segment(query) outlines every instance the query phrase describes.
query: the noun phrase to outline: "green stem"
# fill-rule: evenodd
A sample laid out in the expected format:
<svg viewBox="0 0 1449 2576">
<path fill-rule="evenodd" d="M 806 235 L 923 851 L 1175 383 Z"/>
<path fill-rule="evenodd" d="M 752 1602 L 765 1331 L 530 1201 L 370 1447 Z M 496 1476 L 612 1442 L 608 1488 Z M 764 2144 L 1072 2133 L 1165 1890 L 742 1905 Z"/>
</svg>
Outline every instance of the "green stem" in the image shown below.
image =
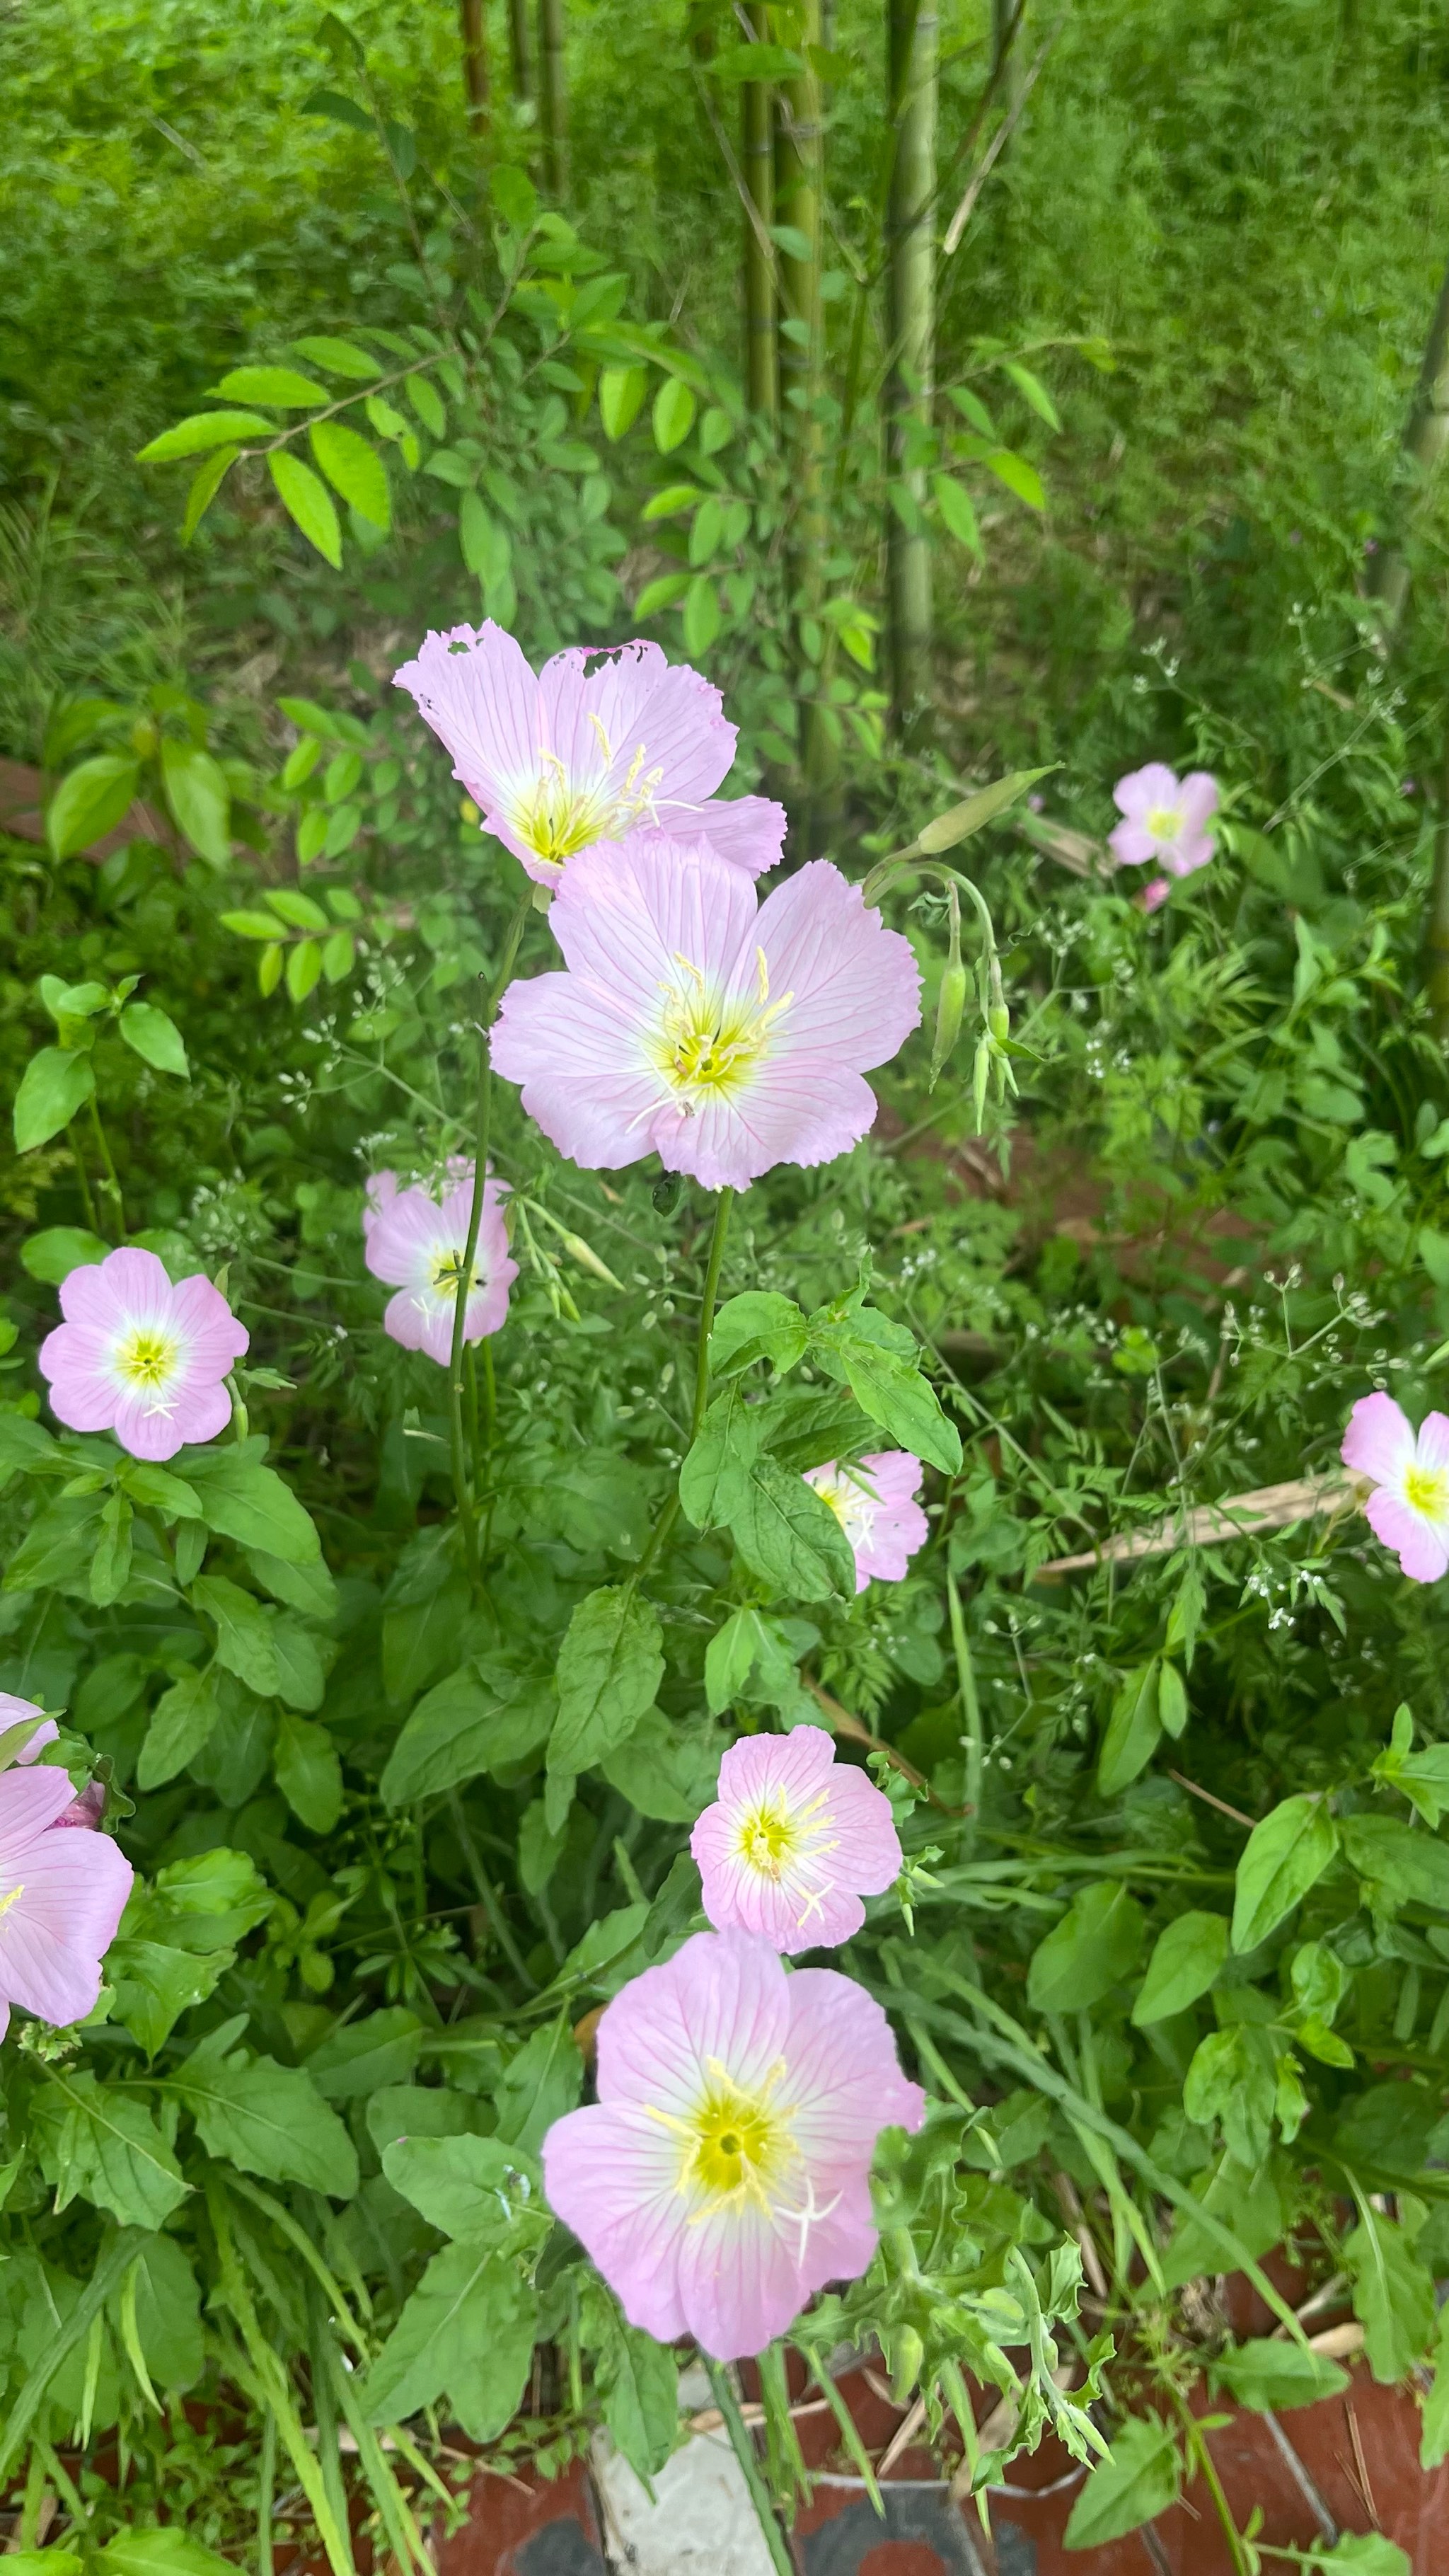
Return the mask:
<svg viewBox="0 0 1449 2576">
<path fill-rule="evenodd" d="M 120 1235 L 124 1237 L 126 1224 L 122 1191 L 93 1092 L 88 1105 L 99 1152 L 106 1177 L 105 1186 L 112 1200 Z"/>
<path fill-rule="evenodd" d="M 793 2556 L 780 2525 L 763 2478 L 750 2433 L 745 2424 L 727 2366 L 705 2358 L 705 2366 L 715 2400 L 746 2484 L 776 2576 L 796 2576 Z"/>
<path fill-rule="evenodd" d="M 697 1345 L 695 1389 L 689 1446 L 698 1439 L 708 1405 L 710 1388 L 709 1345 L 734 1192 L 725 1187 L 718 1194 L 709 1249 Z M 632 1579 L 637 1582 L 659 1557 L 681 1509 L 677 1486 L 660 1517 Z"/>
<path fill-rule="evenodd" d="M 473 1485 L 475 1493 L 481 1480 L 480 1457 L 480 1414 L 477 1363 L 475 1349 L 471 1345 L 466 1347 L 464 1360 L 468 1419 L 468 1437 L 472 1466 Z"/>
<path fill-rule="evenodd" d="M 336 2525 L 351 2556 L 351 2538 L 346 2491 L 342 2473 L 337 2426 L 337 2406 L 328 2344 L 330 2331 L 325 2302 L 319 2285 L 310 2275 L 306 2283 L 306 2297 L 313 2406 L 317 2430 L 317 2448 L 320 2471 Z"/>
<path fill-rule="evenodd" d="M 464 1430 L 464 1355 L 468 1294 L 480 1231 L 485 1196 L 491 1116 L 491 1060 L 489 1033 L 503 991 L 511 974 L 533 902 L 532 889 L 516 911 L 505 939 L 501 963 L 479 1024 L 473 1184 L 468 1229 L 454 1290 L 455 1305 L 449 1367 L 449 1395 L 451 1470 L 467 1575 L 475 1589 L 480 1575 L 477 1533 L 466 1465 Z"/>
<path fill-rule="evenodd" d="M 89 1178 L 73 1127 L 68 1135 L 74 1161 L 87 1225 L 93 1233 L 99 1233 L 98 1217 Z"/>
<path fill-rule="evenodd" d="M 46 2463 L 39 2443 L 32 2447 L 28 2464 L 22 2507 L 19 2540 L 19 2549 L 27 2553 L 40 2545 L 41 2515 L 44 2503 L 46 2486 Z"/>
<path fill-rule="evenodd" d="M 1253 2576 L 1254 2561 L 1238 2530 L 1200 2425 L 1176 2390 L 1171 2390 L 1172 2401 L 1182 2423 L 1190 2456 L 1196 2463 L 1207 2487 L 1226 2540 L 1235 2576 Z"/>
<path fill-rule="evenodd" d="M 565 71 L 564 0 L 539 0 L 539 125 L 543 148 L 543 173 L 546 190 L 556 199 L 566 194 L 568 175 L 567 98 Z"/>
<path fill-rule="evenodd" d="M 448 1804 L 461 1847 L 499 1945 L 522 1983 L 530 1994 L 538 1992 L 537 1982 L 530 1974 L 472 1836 L 459 1795 L 454 1791 L 449 1794 Z"/>
<path fill-rule="evenodd" d="M 963 1845 L 969 1850 L 974 1843 L 981 1805 L 984 1751 L 980 1708 L 970 1647 L 957 1585 L 953 1577 L 947 1574 L 947 1596 L 964 1725 L 963 1748 L 965 1752 L 964 1803 L 969 1813 L 963 1831 Z"/>
</svg>

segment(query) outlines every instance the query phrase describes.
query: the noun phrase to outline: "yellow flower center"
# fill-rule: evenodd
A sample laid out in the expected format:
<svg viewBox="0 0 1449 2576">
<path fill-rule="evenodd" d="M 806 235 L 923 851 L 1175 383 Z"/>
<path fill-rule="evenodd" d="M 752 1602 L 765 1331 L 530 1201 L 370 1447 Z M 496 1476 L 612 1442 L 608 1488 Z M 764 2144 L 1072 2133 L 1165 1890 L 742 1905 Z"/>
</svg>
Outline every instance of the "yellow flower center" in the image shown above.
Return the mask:
<svg viewBox="0 0 1449 2576">
<path fill-rule="evenodd" d="M 461 1245 L 450 1249 L 441 1248 L 434 1252 L 429 1287 L 433 1295 L 446 1302 L 454 1301 L 464 1272 L 465 1249 Z M 481 1283 L 476 1259 L 468 1280 L 468 1295 L 472 1295 Z"/>
<path fill-rule="evenodd" d="M 757 996 L 722 998 L 710 990 L 699 968 L 683 957 L 676 959 L 688 982 L 665 986 L 665 1001 L 654 1049 L 655 1060 L 676 1100 L 690 1116 L 713 1100 L 726 1099 L 743 1088 L 771 1044 L 774 1022 L 791 1006 L 792 992 L 770 1003 L 768 969 L 763 950 L 757 950 Z"/>
<path fill-rule="evenodd" d="M 783 1864 L 797 1853 L 801 1839 L 798 1821 L 789 1811 L 782 1798 L 763 1800 L 745 1812 L 739 1821 L 739 1858 L 762 1875 L 778 1880 Z"/>
<path fill-rule="evenodd" d="M 752 2199 L 767 2207 L 769 2189 L 780 2181 L 796 2155 L 790 2112 L 772 2103 L 771 2096 L 786 2070 L 779 2060 L 757 2092 L 740 2087 L 717 2060 L 709 2060 L 712 2083 L 685 2121 L 671 2124 L 680 2129 L 683 2148 L 678 2188 L 703 2190 L 712 2206 L 725 2199 Z"/>
<path fill-rule="evenodd" d="M 17 1885 L 0 1897 L 0 1919 L 24 1896 L 24 1883 Z"/>
<path fill-rule="evenodd" d="M 662 766 L 645 771 L 646 749 L 640 745 L 622 785 L 613 793 L 606 793 L 602 777 L 586 784 L 571 777 L 557 753 L 540 751 L 538 776 L 515 794 L 510 820 L 519 836 L 543 861 L 557 866 L 598 840 L 618 838 L 652 811 L 654 795 L 663 778 Z M 605 730 L 597 716 L 591 716 L 607 773 L 614 757 Z"/>
<path fill-rule="evenodd" d="M 1406 1470 L 1404 1481 L 1404 1498 L 1411 1508 L 1432 1519 L 1443 1518 L 1449 1511 L 1449 1469 L 1429 1469 L 1415 1463 Z"/>
<path fill-rule="evenodd" d="M 175 1368 L 178 1352 L 176 1339 L 156 1327 L 136 1327 L 118 1346 L 115 1356 L 116 1371 L 138 1389 L 152 1394 L 160 1391 Z"/>
<path fill-rule="evenodd" d="M 1155 807 L 1150 809 L 1146 817 L 1146 828 L 1156 841 L 1163 842 L 1173 842 L 1182 830 L 1184 817 L 1181 809 Z"/>
</svg>

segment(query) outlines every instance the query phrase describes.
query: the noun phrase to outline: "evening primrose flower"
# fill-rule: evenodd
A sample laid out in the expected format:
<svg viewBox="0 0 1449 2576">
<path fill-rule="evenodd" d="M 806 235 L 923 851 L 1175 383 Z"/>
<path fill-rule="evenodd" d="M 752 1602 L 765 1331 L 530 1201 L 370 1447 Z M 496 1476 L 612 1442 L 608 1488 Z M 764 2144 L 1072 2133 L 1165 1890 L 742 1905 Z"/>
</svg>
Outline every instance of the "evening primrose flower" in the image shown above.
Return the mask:
<svg viewBox="0 0 1449 2576">
<path fill-rule="evenodd" d="M 608 2005 L 597 2028 L 597 2102 L 555 2121 L 542 2143 L 545 2191 L 553 2212 L 578 2235 L 634 2325 L 667 2344 L 686 2334 L 721 2362 L 762 2351 L 826 2282 L 863 2274 L 877 2247 L 868 2180 L 876 2136 L 889 2124 L 920 2128 L 925 2095 L 903 2076 L 885 2013 L 859 1985 L 829 1969 L 787 1972 L 769 1944 L 742 1931 L 694 1935 L 668 1962 L 644 1971 Z"/>
<path fill-rule="evenodd" d="M 913 952 L 832 865 L 816 860 L 760 902 L 747 876 L 708 846 L 642 831 L 573 860 L 555 897 L 550 921 L 569 970 L 513 982 L 503 999 L 493 1038 L 494 1069 L 522 1088 L 523 1106 L 560 1150 L 584 1168 L 616 1169 L 657 1152 L 668 1170 L 689 1173 L 705 1187 L 742 1189 L 782 1161 L 811 1166 L 835 1159 L 870 1130 L 878 1105 L 862 1073 L 891 1059 L 919 1019 L 919 975 Z"/>
<path fill-rule="evenodd" d="M 777 1950 L 789 1954 L 848 1941 L 865 1922 L 861 1896 L 883 1893 L 900 1873 L 903 1857 L 889 1801 L 855 1765 L 836 1761 L 833 1738 L 821 1728 L 804 1724 L 783 1735 L 742 1736 L 724 1755 L 720 1768 L 718 1801 L 703 1812 L 692 1832 L 691 1849 L 701 1873 L 704 1911 L 717 1930 L 737 1929 L 762 1936 Z"/>
<path fill-rule="evenodd" d="M 163 1463 L 185 1445 L 210 1440 L 224 1430 L 231 1417 L 231 1397 L 223 1381 L 250 1344 L 248 1334 L 217 1289 L 199 1274 L 173 1286 L 159 1257 L 132 1246 L 70 1271 L 59 1290 L 63 1322 L 42 1342 L 38 1365 L 50 1384 L 51 1410 L 69 1429 L 85 1432 L 112 1430 L 120 1445 L 137 1458 Z"/>
<path fill-rule="evenodd" d="M 738 730 L 724 718 L 720 693 L 688 666 L 669 666 L 659 645 L 640 641 L 606 649 L 578 647 L 556 654 L 536 677 L 515 639 L 490 620 L 480 627 L 428 633 L 417 657 L 394 674 L 455 760 L 454 774 L 482 810 L 483 827 L 503 841 L 540 885 L 555 886 L 579 851 L 647 824 L 701 839 L 751 878 L 779 863 L 786 821 L 783 806 L 758 796 L 719 801 L 713 794 L 733 762 Z"/>
<path fill-rule="evenodd" d="M 1166 878 L 1183 878 L 1210 862 L 1216 844 L 1208 825 L 1218 805 L 1219 790 L 1211 773 L 1193 771 L 1180 780 L 1165 764 L 1154 762 L 1119 779 L 1113 790 L 1114 801 L 1124 818 L 1109 835 L 1109 845 L 1119 866 L 1138 866 L 1155 860 L 1167 873 L 1149 884 L 1144 899 L 1148 910 L 1156 909 L 1170 891 Z"/>
<path fill-rule="evenodd" d="M 65 2027 L 85 2018 L 98 2002 L 103 1957 L 114 1939 L 133 1881 L 133 1869 L 113 1841 L 98 1833 L 65 1829 L 92 1821 L 88 1815 L 68 1813 L 79 1805 L 63 1767 L 15 1767 L 0 1773 L 0 2037 L 4 2037 L 13 2003 L 52 2025 Z"/>
<path fill-rule="evenodd" d="M 857 1595 L 873 1580 L 903 1580 L 910 1559 L 929 1535 L 926 1517 L 916 1498 L 922 1488 L 923 1472 L 919 1459 L 907 1452 L 873 1453 L 849 1464 L 831 1462 L 806 1472 L 805 1479 L 833 1511 L 843 1527 L 855 1557 Z"/>
<path fill-rule="evenodd" d="M 1439 1412 L 1427 1413 L 1417 1435 L 1399 1405 L 1387 1393 L 1377 1392 L 1355 1402 L 1341 1448 L 1342 1461 L 1354 1473 L 1368 1479 L 1374 1488 L 1364 1503 L 1365 1515 L 1378 1538 L 1398 1555 L 1403 1574 L 1418 1582 L 1436 1582 L 1449 1570 L 1449 1418 Z"/>
<path fill-rule="evenodd" d="M 450 1363 L 457 1289 L 462 1273 L 471 1213 L 474 1165 L 456 1157 L 448 1164 L 441 1204 L 424 1186 L 401 1187 L 395 1172 L 383 1171 L 369 1181 L 363 1219 L 365 1264 L 374 1276 L 397 1289 L 383 1316 L 385 1332 L 406 1349 L 421 1351 L 443 1367 Z M 510 1253 L 501 1205 L 507 1186 L 490 1175 L 486 1178 L 480 1226 L 469 1282 L 464 1333 L 465 1344 L 475 1342 L 499 1330 L 507 1315 L 510 1285 L 519 1273 Z"/>
</svg>

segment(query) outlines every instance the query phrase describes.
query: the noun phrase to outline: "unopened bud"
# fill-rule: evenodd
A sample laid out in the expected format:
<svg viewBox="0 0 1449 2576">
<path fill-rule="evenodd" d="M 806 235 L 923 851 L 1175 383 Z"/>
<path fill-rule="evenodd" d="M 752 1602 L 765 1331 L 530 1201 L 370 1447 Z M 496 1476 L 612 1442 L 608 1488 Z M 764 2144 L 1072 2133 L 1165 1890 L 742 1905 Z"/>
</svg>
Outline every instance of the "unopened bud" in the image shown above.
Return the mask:
<svg viewBox="0 0 1449 2576">
<path fill-rule="evenodd" d="M 973 1096 L 977 1133 L 981 1133 L 984 1122 L 984 1113 L 993 1060 L 993 1046 L 989 1037 L 983 1036 L 976 1047 L 973 1065 Z"/>
<path fill-rule="evenodd" d="M 911 2395 L 919 2380 L 925 2357 L 925 2347 L 920 2333 L 912 2326 L 902 2326 L 895 2329 L 891 2337 L 892 2386 L 891 2395 L 893 2405 L 901 2409 L 909 2404 Z"/>
<path fill-rule="evenodd" d="M 622 1284 L 584 1238 L 574 1233 L 563 1233 L 561 1240 L 564 1248 L 576 1262 L 614 1289 L 622 1289 Z"/>
<path fill-rule="evenodd" d="M 1010 1033 L 1010 1014 L 1004 1003 L 994 1003 L 988 1008 L 987 1023 L 991 1038 L 999 1045 L 1005 1043 Z"/>
<path fill-rule="evenodd" d="M 942 975 L 928 1085 L 928 1090 L 933 1091 L 940 1074 L 951 1056 L 960 1030 L 968 988 L 967 971 L 959 959 L 953 964 L 948 964 Z"/>
</svg>

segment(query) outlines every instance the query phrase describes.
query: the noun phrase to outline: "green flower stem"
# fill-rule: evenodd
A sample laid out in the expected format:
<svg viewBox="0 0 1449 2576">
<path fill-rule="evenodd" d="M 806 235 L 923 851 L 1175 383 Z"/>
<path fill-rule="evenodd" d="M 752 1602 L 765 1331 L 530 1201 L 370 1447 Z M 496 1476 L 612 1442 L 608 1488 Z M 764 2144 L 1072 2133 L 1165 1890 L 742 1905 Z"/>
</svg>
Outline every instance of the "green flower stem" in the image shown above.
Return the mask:
<svg viewBox="0 0 1449 2576">
<path fill-rule="evenodd" d="M 100 1230 L 97 1212 L 86 1167 L 73 1126 L 69 1132 L 69 1140 L 76 1171 L 86 1222 L 92 1232 L 98 1234 Z"/>
<path fill-rule="evenodd" d="M 454 1790 L 448 1797 L 449 1810 L 466 1860 L 499 1945 L 528 1993 L 538 1993 L 537 1981 L 530 1973 L 506 1918 L 499 1898 L 488 1875 L 468 1824 L 460 1797 Z"/>
<path fill-rule="evenodd" d="M 532 888 L 515 913 L 506 934 L 499 972 L 490 991 L 478 1031 L 477 1088 L 474 1133 L 475 1171 L 468 1230 L 455 1291 L 455 1307 L 449 1367 L 449 1385 L 451 1470 L 467 1575 L 476 1589 L 480 1571 L 476 1524 L 467 1469 L 464 1431 L 466 1284 L 471 1277 L 482 1220 L 491 1119 L 492 1072 L 489 1033 L 504 989 L 510 977 L 533 902 Z"/>
<path fill-rule="evenodd" d="M 113 1204 L 114 1214 L 120 1237 L 124 1239 L 126 1223 L 122 1190 L 107 1140 L 95 1097 L 93 1092 L 88 1104 L 98 1149 L 105 1175 L 104 1187 Z"/>
<path fill-rule="evenodd" d="M 968 1812 L 963 1825 L 963 1848 L 969 1851 L 974 1844 L 981 1806 L 984 1754 L 981 1716 L 971 1651 L 957 1586 L 953 1576 L 947 1575 L 947 1596 L 963 1718 L 963 1747 L 965 1754 L 964 1803 Z"/>
<path fill-rule="evenodd" d="M 21 2551 L 28 2552 L 40 2546 L 41 2515 L 46 2492 L 46 2464 L 41 2448 L 37 2443 L 31 2450 L 27 2470 L 21 2514 L 19 2545 Z"/>
<path fill-rule="evenodd" d="M 257 2550 L 258 2560 L 258 2576 L 274 2576 L 274 2541 L 273 2532 L 277 2436 L 276 2415 L 267 2407 L 264 2418 L 259 2469 Z"/>
<path fill-rule="evenodd" d="M 1254 2556 L 1238 2530 L 1200 2424 L 1176 2389 L 1168 2390 L 1183 2428 L 1190 2461 L 1194 2462 L 1203 2477 L 1226 2540 L 1235 2576 L 1254 2576 Z"/>
<path fill-rule="evenodd" d="M 702 2356 L 715 2400 L 739 2464 L 774 2568 L 780 2576 L 797 2576 L 792 2553 L 781 2528 L 763 2478 L 750 2433 L 745 2425 L 728 2367 Z"/>
<path fill-rule="evenodd" d="M 695 1389 L 689 1446 L 698 1438 L 708 1405 L 710 1389 L 709 1345 L 734 1192 L 723 1187 L 717 1198 L 707 1265 L 697 1344 Z M 659 1519 L 632 1579 L 637 1582 L 657 1559 L 671 1533 L 680 1508 L 677 1484 Z"/>
</svg>

